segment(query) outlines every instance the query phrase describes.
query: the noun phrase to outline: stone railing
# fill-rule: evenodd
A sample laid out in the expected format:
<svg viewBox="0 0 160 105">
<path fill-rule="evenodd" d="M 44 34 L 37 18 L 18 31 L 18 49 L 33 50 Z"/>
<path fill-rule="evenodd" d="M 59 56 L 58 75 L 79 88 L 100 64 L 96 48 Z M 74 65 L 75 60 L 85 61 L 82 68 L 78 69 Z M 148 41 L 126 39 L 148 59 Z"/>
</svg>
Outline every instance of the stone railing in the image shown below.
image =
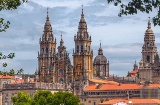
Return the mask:
<svg viewBox="0 0 160 105">
<path fill-rule="evenodd" d="M 54 90 L 64 90 L 65 89 L 65 85 L 57 83 L 45 83 L 39 82 L 37 83 L 26 83 L 12 84 L 7 84 L 3 85 L 3 88 L 1 89 L 6 90 L 10 90 L 14 89 L 12 90 L 19 89 L 17 90 L 26 89 L 33 89 L 37 90 L 41 89 Z"/>
</svg>

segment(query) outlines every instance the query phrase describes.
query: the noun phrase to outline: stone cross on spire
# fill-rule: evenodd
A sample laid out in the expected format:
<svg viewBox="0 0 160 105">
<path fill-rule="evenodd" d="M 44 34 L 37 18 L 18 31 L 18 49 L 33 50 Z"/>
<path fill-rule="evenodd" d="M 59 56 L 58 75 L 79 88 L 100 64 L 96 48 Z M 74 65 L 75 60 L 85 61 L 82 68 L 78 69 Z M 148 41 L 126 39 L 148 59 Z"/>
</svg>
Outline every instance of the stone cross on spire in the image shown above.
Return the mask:
<svg viewBox="0 0 160 105">
<path fill-rule="evenodd" d="M 150 29 L 151 28 L 150 17 L 147 18 L 149 18 L 148 23 L 148 27 L 146 28 Z"/>
<path fill-rule="evenodd" d="M 103 51 L 101 47 L 101 39 L 100 41 L 100 47 L 98 51 L 98 55 L 103 55 Z"/>
<path fill-rule="evenodd" d="M 47 21 L 49 21 L 48 10 L 48 6 L 47 9 Z"/>
<path fill-rule="evenodd" d="M 61 33 L 61 37 L 60 46 L 64 46 L 64 42 L 62 38 L 62 31 Z"/>
</svg>

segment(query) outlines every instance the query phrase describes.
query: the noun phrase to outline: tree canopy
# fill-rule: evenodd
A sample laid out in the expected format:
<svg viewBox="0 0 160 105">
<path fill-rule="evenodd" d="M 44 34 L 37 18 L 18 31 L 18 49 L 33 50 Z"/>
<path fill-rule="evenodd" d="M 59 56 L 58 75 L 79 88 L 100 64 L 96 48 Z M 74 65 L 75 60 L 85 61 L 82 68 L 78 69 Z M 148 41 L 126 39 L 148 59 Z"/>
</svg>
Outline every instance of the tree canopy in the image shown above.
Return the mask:
<svg viewBox="0 0 160 105">
<path fill-rule="evenodd" d="M 13 105 L 31 105 L 33 101 L 33 100 L 27 93 L 23 92 L 18 92 L 18 94 L 17 95 L 12 97 Z"/>
<path fill-rule="evenodd" d="M 30 97 L 27 93 L 21 92 L 20 92 L 12 98 L 13 104 L 14 105 L 80 105 L 80 101 L 78 97 L 73 95 L 72 93 L 66 92 L 57 92 L 53 94 L 52 95 L 51 91 L 46 91 L 40 90 L 36 92 L 33 98 Z"/>
<path fill-rule="evenodd" d="M 112 3 L 113 2 L 115 6 L 120 6 L 120 11 L 118 15 L 119 16 L 121 17 L 123 15 L 133 15 L 138 13 L 138 11 L 142 12 L 147 13 L 153 12 L 153 9 L 156 9 L 157 11 L 157 15 L 153 17 L 152 16 L 152 20 L 155 26 L 158 25 L 160 26 L 160 0 L 133 0 L 129 1 L 125 0 L 127 1 L 123 0 L 124 1 L 120 0 L 107 0 L 108 3 Z"/>
</svg>

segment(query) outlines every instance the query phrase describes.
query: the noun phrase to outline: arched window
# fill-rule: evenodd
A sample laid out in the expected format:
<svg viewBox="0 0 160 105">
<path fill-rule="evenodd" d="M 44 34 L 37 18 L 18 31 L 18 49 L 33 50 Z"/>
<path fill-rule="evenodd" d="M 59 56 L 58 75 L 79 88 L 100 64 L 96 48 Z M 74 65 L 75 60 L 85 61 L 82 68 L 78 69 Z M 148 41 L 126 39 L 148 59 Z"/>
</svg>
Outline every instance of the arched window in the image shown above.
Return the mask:
<svg viewBox="0 0 160 105">
<path fill-rule="evenodd" d="M 150 56 L 147 56 L 147 60 L 149 63 L 150 59 Z"/>
<path fill-rule="evenodd" d="M 79 46 L 77 46 L 77 52 L 79 52 Z"/>
<path fill-rule="evenodd" d="M 62 85 L 63 83 L 63 79 L 61 77 L 60 82 Z"/>
<path fill-rule="evenodd" d="M 48 48 L 46 48 L 46 53 L 48 53 Z"/>
<path fill-rule="evenodd" d="M 147 47 L 150 47 L 149 42 L 147 42 Z"/>
<path fill-rule="evenodd" d="M 69 80 L 69 83 L 72 83 L 72 80 Z"/>
<path fill-rule="evenodd" d="M 59 76 L 63 76 L 63 70 L 61 68 L 59 71 Z"/>
<path fill-rule="evenodd" d="M 8 105 L 8 102 L 5 102 L 5 105 Z"/>
<path fill-rule="evenodd" d="M 41 51 L 42 51 L 43 54 L 44 52 L 44 48 L 43 47 Z"/>
<path fill-rule="evenodd" d="M 83 52 L 83 44 L 81 47 L 81 52 Z"/>
</svg>

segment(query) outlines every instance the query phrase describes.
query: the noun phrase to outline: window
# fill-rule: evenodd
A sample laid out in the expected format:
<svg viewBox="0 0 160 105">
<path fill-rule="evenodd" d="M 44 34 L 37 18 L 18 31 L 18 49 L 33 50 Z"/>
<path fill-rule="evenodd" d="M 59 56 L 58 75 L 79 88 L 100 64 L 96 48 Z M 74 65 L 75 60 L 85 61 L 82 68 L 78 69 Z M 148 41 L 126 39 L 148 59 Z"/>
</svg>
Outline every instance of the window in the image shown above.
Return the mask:
<svg viewBox="0 0 160 105">
<path fill-rule="evenodd" d="M 60 82 L 62 85 L 63 83 L 63 79 L 61 77 Z"/>
<path fill-rule="evenodd" d="M 79 46 L 77 46 L 77 52 L 79 52 Z"/>
<path fill-rule="evenodd" d="M 46 48 L 46 53 L 48 53 L 48 48 Z"/>
<path fill-rule="evenodd" d="M 5 105 L 8 105 L 8 102 L 5 102 Z"/>
<path fill-rule="evenodd" d="M 147 60 L 149 63 L 150 59 L 150 56 L 147 56 Z"/>
<path fill-rule="evenodd" d="M 44 52 L 44 48 L 43 47 L 41 51 L 42 51 L 43 54 Z"/>
<path fill-rule="evenodd" d="M 93 105 L 96 105 L 96 103 L 95 101 Z"/>
<path fill-rule="evenodd" d="M 63 76 L 63 70 L 61 68 L 59 71 L 59 76 Z"/>
<path fill-rule="evenodd" d="M 83 52 L 83 44 L 81 47 L 81 52 Z"/>
</svg>

